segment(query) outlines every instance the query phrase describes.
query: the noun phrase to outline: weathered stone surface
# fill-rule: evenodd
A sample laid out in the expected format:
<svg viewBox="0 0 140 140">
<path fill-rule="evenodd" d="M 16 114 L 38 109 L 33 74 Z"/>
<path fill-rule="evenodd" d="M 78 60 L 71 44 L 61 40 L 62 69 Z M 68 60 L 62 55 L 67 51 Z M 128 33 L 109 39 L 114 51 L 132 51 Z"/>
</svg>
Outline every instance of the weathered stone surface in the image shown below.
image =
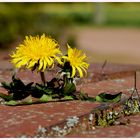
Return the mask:
<svg viewBox="0 0 140 140">
<path fill-rule="evenodd" d="M 90 131 L 81 131 L 80 133 L 76 133 L 74 132 L 66 136 L 69 138 L 74 138 L 72 137 L 81 138 L 83 137 L 88 138 L 129 138 L 127 137 L 132 138 L 132 137 L 135 138 L 140 138 L 140 118 L 139 120 L 140 114 L 138 114 L 136 115 L 126 117 L 126 121 L 128 118 L 130 121 L 130 123 L 126 125 L 118 125 L 102 128 L 98 127 L 97 129 L 95 126 L 95 129 Z"/>
<path fill-rule="evenodd" d="M 67 102 L 60 102 L 50 103 L 40 104 L 20 106 L 8 106 L 0 105 L 0 119 L 1 123 L 0 132 L 0 137 L 17 137 L 23 134 L 25 134 L 33 137 L 36 133 L 39 125 L 46 127 L 53 125 L 54 125 L 61 122 L 65 119 L 69 117 L 76 116 L 74 115 L 79 116 L 89 112 L 93 109 L 92 108 L 96 107 L 100 104 L 96 103 L 93 104 L 93 103 L 77 101 L 71 101 Z"/>
<path fill-rule="evenodd" d="M 100 103 L 95 103 L 80 101 L 70 101 L 68 102 L 52 102 L 43 104 L 39 104 L 20 106 L 8 106 L 0 105 L 0 119 L 1 123 L 0 130 L 0 137 L 17 137 L 23 134 L 28 135 L 32 137 L 36 134 L 39 124 L 44 127 L 48 127 L 62 122 L 67 118 L 73 116 L 80 116 L 90 112 L 94 108 L 100 105 Z M 107 77 L 107 79 L 101 79 L 98 81 L 94 82 L 94 75 L 90 75 L 87 79 L 83 79 L 80 85 L 76 88 L 89 94 L 88 95 L 93 97 L 97 95 L 102 92 L 108 92 L 113 94 L 122 91 L 123 93 L 127 93 L 127 96 L 131 96 L 130 92 L 133 87 L 134 83 L 134 79 L 133 72 L 137 70 L 140 70 L 140 66 L 135 66 L 129 65 L 125 66 L 121 65 L 109 64 L 109 66 L 106 66 L 104 70 L 105 74 L 110 75 L 108 74 L 122 73 L 113 78 Z M 139 131 L 140 127 L 139 114 L 134 116 L 130 116 L 131 123 L 126 126 L 117 125 L 119 126 L 113 126 L 105 128 L 97 128 L 93 131 L 85 131 L 80 133 L 73 133 L 64 137 L 140 137 Z M 28 71 L 20 70 L 17 76 L 21 78 L 26 83 L 33 81 L 36 82 L 41 82 L 40 79 L 39 74 Z M 8 69 L 4 68 L 7 70 L 0 69 L 0 81 L 11 81 L 12 72 L 10 68 Z M 91 74 L 95 73 L 99 73 L 99 68 L 100 70 L 101 65 L 96 64 L 90 66 L 89 73 Z M 137 73 L 137 87 L 139 92 L 140 86 L 140 75 Z M 48 72 L 46 75 L 48 81 L 54 74 L 54 73 Z M 0 92 L 6 92 L 4 89 L 0 88 Z M 127 76 L 125 74 L 126 72 L 129 73 Z"/>
</svg>

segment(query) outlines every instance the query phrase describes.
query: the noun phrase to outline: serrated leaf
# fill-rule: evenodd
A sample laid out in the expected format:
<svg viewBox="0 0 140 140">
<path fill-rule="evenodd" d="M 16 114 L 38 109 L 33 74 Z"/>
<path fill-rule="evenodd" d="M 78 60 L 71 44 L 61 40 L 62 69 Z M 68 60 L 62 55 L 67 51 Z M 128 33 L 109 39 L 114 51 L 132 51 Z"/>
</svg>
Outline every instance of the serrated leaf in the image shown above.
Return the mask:
<svg viewBox="0 0 140 140">
<path fill-rule="evenodd" d="M 73 100 L 73 97 L 71 96 L 65 96 L 64 99 L 69 100 Z"/>
<path fill-rule="evenodd" d="M 34 82 L 32 82 L 26 85 L 26 89 L 31 89 L 31 85 L 32 86 Z"/>
<path fill-rule="evenodd" d="M 64 87 L 62 91 L 64 95 L 69 95 L 73 92 L 76 91 L 76 88 L 74 83 L 67 83 Z"/>
<path fill-rule="evenodd" d="M 14 77 L 16 76 L 14 74 L 12 77 L 13 82 L 13 86 L 18 88 L 19 87 L 21 88 L 26 86 L 24 84 L 20 79 Z"/>
<path fill-rule="evenodd" d="M 6 105 L 12 105 L 10 106 L 18 105 L 18 102 L 17 102 L 13 100 L 6 102 Z"/>
<path fill-rule="evenodd" d="M 5 82 L 1 82 L 3 88 L 7 89 L 7 90 L 11 89 L 11 85 Z"/>
<path fill-rule="evenodd" d="M 93 102 L 97 101 L 96 100 L 94 97 L 88 97 L 88 101 Z"/>
<path fill-rule="evenodd" d="M 48 95 L 46 95 L 44 94 L 40 99 L 41 102 L 47 102 L 51 100 L 52 100 L 52 96 Z"/>
<path fill-rule="evenodd" d="M 31 95 L 22 100 L 22 102 L 31 103 L 32 103 L 32 99 Z"/>
<path fill-rule="evenodd" d="M 42 94 L 51 95 L 53 93 L 54 89 L 50 88 L 49 88 L 46 86 L 36 83 L 35 87 L 32 87 L 32 93 L 31 93 L 33 97 L 38 98 L 40 98 L 44 95 Z"/>
<path fill-rule="evenodd" d="M 20 100 L 24 99 L 30 95 L 29 92 L 24 91 L 26 90 L 15 90 L 17 89 L 13 90 L 13 99 L 16 100 Z"/>
<path fill-rule="evenodd" d="M 96 98 L 96 101 L 101 102 L 117 102 L 121 100 L 121 98 L 122 92 L 118 93 L 114 95 L 105 93 L 102 93 L 98 95 L 94 98 Z"/>
<path fill-rule="evenodd" d="M 79 96 L 81 100 L 88 100 L 88 95 L 83 92 L 80 92 Z"/>
<path fill-rule="evenodd" d="M 0 93 L 0 97 L 4 99 L 6 101 L 14 100 L 13 99 L 13 95 L 12 94 L 6 95 L 2 93 Z"/>
<path fill-rule="evenodd" d="M 53 93 L 54 89 L 52 88 L 48 88 L 44 90 L 46 94 L 52 95 L 51 94 Z"/>
<path fill-rule="evenodd" d="M 53 78 L 51 81 L 47 82 L 47 87 L 52 88 L 59 88 L 59 80 L 57 78 Z"/>
</svg>

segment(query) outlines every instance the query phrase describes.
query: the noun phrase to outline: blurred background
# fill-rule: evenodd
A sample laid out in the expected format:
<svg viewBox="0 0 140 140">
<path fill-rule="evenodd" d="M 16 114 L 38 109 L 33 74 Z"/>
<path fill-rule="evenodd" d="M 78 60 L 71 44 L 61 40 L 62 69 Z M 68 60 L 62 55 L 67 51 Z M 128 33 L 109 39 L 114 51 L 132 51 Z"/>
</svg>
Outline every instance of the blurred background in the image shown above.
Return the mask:
<svg viewBox="0 0 140 140">
<path fill-rule="evenodd" d="M 8 53 L 12 50 L 24 39 L 25 35 L 35 35 L 45 33 L 52 36 L 54 38 L 59 41 L 61 46 L 64 51 L 66 51 L 66 45 L 67 43 L 73 47 L 76 47 L 82 49 L 87 53 L 89 57 L 89 61 L 94 63 L 98 62 L 102 63 L 106 60 L 113 63 L 134 64 L 140 64 L 140 54 L 140 3 L 101 3 L 74 3 L 67 3 L 0 3 L 0 58 L 4 53 Z"/>
</svg>

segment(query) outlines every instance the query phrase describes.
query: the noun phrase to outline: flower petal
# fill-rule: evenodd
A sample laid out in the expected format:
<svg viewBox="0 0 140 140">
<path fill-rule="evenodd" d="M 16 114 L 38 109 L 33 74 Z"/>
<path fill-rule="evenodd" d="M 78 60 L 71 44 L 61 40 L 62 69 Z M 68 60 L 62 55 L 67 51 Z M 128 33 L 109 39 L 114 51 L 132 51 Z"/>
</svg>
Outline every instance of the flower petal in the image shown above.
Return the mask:
<svg viewBox="0 0 140 140">
<path fill-rule="evenodd" d="M 41 58 L 39 61 L 39 65 L 38 69 L 40 72 L 44 64 L 44 62 Z"/>
<path fill-rule="evenodd" d="M 16 65 L 15 66 L 19 68 L 23 66 L 24 65 L 29 69 L 31 69 L 33 67 L 38 63 L 38 71 L 45 71 L 46 68 L 52 68 L 54 67 L 54 63 L 55 59 L 60 63 L 61 63 L 61 61 L 57 55 L 60 54 L 58 55 L 62 54 L 60 50 L 59 51 L 59 46 L 57 42 L 53 39 L 51 37 L 45 36 L 45 34 L 44 33 L 41 37 L 37 36 L 34 37 L 30 36 L 26 36 L 25 39 L 22 44 L 21 44 L 17 47 L 15 52 L 12 52 L 12 55 L 10 55 L 12 59 L 12 63 Z"/>
<path fill-rule="evenodd" d="M 72 73 L 71 77 L 74 77 L 76 73 L 76 69 L 73 65 L 72 68 Z"/>
<path fill-rule="evenodd" d="M 29 61 L 29 62 L 27 66 L 27 68 L 32 69 L 30 68 L 34 67 L 37 62 L 35 61 L 37 60 L 33 60 Z"/>
<path fill-rule="evenodd" d="M 59 57 L 55 57 L 55 58 L 61 66 L 63 63 Z"/>
<path fill-rule="evenodd" d="M 80 78 L 83 77 L 83 73 L 81 68 L 80 67 L 76 67 L 79 72 L 80 76 Z"/>
</svg>

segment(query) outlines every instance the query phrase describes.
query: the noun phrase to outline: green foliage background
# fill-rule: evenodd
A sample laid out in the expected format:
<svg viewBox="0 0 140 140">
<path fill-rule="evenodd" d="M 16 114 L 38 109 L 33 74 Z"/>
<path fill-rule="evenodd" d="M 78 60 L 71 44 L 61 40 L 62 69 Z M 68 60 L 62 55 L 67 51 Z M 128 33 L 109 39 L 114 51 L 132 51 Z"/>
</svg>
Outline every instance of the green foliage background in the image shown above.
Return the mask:
<svg viewBox="0 0 140 140">
<path fill-rule="evenodd" d="M 47 33 L 57 38 L 61 35 L 64 34 L 67 29 L 76 26 L 111 26 L 115 27 L 119 26 L 136 27 L 140 27 L 140 3 L 101 3 L 102 7 L 102 13 L 100 14 L 103 14 L 104 20 L 100 25 L 97 25 L 95 20 L 97 15 L 96 16 L 97 9 L 96 8 L 98 4 L 99 3 L 0 3 L 0 48 L 4 48 L 10 44 L 16 41 L 21 39 L 26 35 L 33 34 L 38 34 Z"/>
</svg>

